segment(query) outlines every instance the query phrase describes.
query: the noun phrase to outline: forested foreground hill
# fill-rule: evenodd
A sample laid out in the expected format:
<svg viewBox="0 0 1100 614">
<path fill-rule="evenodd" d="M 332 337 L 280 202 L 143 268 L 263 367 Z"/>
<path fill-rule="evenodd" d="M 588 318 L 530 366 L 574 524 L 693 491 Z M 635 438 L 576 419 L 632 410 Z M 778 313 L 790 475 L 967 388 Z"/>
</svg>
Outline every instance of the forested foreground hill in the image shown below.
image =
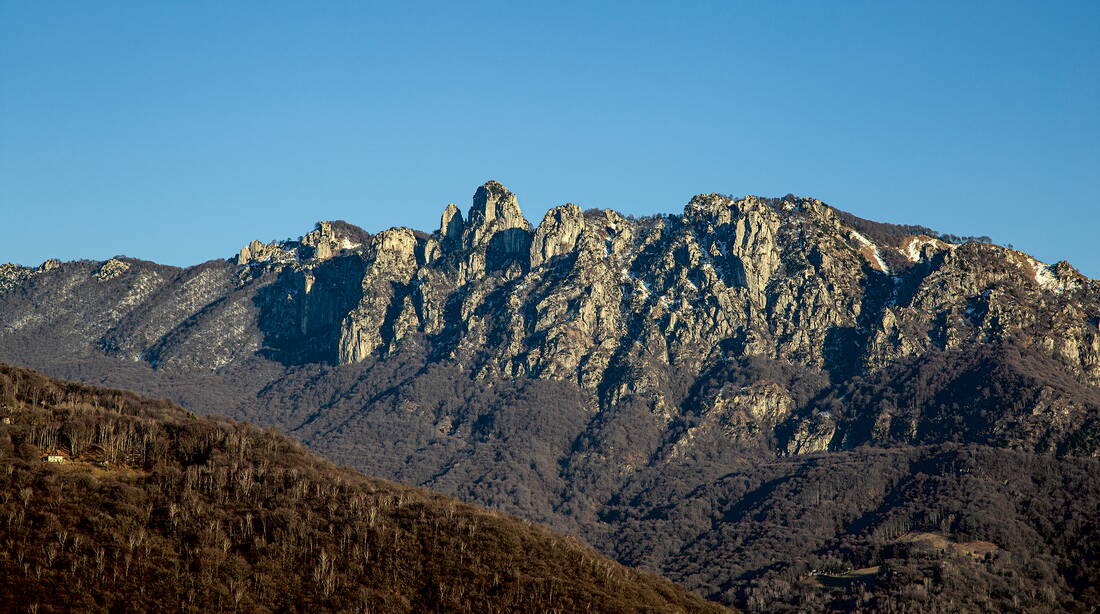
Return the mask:
<svg viewBox="0 0 1100 614">
<path fill-rule="evenodd" d="M 574 539 L 561 537 L 537 525 L 419 489 L 367 477 L 325 462 L 282 435 L 226 419 L 196 417 L 165 400 L 150 400 L 130 393 L 52 380 L 32 371 L 0 365 L 0 610 L 16 612 L 461 612 L 726 612 L 661 578 L 616 564 Z"/>
</svg>

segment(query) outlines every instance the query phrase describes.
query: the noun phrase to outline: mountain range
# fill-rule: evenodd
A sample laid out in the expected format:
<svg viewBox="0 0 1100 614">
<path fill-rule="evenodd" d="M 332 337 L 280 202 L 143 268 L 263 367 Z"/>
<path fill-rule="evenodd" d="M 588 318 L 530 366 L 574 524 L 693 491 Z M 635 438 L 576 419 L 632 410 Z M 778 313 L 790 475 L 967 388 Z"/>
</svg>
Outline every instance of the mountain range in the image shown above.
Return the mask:
<svg viewBox="0 0 1100 614">
<path fill-rule="evenodd" d="M 0 359 L 60 377 L 171 398 L 196 414 L 218 414 L 281 430 L 334 462 L 508 512 L 581 538 L 622 563 L 658 572 L 712 599 L 749 611 L 1090 611 L 1100 600 L 1099 470 L 1100 459 L 1100 285 L 1064 262 L 1051 265 L 988 240 L 866 220 L 811 198 L 696 195 L 679 214 L 637 218 L 568 204 L 550 210 L 536 227 L 523 216 L 516 195 L 492 180 L 478 188 L 466 213 L 448 204 L 434 233 L 395 227 L 373 235 L 345 221 L 324 221 L 295 241 L 249 242 L 236 255 L 182 269 L 129 258 L 0 267 Z"/>
</svg>

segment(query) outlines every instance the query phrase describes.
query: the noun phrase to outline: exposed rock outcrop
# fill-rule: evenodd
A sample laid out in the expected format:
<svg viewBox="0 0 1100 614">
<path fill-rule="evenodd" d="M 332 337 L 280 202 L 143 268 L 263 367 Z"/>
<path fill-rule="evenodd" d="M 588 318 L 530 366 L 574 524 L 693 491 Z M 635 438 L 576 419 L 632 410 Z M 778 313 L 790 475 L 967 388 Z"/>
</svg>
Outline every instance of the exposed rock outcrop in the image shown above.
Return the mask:
<svg viewBox="0 0 1100 614">
<path fill-rule="evenodd" d="M 330 259 L 337 255 L 351 252 L 360 248 L 371 236 L 361 229 L 342 221 L 319 221 L 313 229 L 298 240 L 276 241 L 265 244 L 255 240 L 243 247 L 235 259 L 239 266 L 256 265 L 281 266 L 299 264 L 317 264 Z"/>
<path fill-rule="evenodd" d="M 243 266 L 255 264 L 292 264 L 298 261 L 297 250 L 285 243 L 274 241 L 264 244 L 257 240 L 253 240 L 241 249 L 236 259 L 237 264 Z"/>
<path fill-rule="evenodd" d="M 717 361 L 740 356 L 759 356 L 827 371 L 836 379 L 871 372 L 896 360 L 934 350 L 1020 338 L 1076 365 L 1083 376 L 1100 382 L 1096 289 L 1066 264 L 1048 268 L 1007 248 L 981 243 L 955 245 L 927 236 L 913 236 L 895 245 L 880 245 L 842 223 L 833 209 L 815 199 L 735 199 L 713 193 L 692 198 L 682 215 L 629 220 L 611 211 L 584 212 L 572 204 L 552 208 L 532 234 L 513 194 L 495 181 L 478 188 L 467 218 L 452 204 L 444 211 L 439 231 L 425 239 L 403 228 L 385 232 L 364 253 L 363 299 L 342 323 L 339 360 L 354 363 L 378 352 L 392 352 L 408 337 L 421 335 L 431 353 L 468 365 L 478 375 L 525 376 L 572 381 L 600 396 L 602 404 L 613 404 L 633 395 L 651 399 L 653 413 L 671 421 L 679 412 L 677 401 L 662 392 L 669 384 L 666 368 L 700 374 Z M 814 452 L 829 447 L 836 426 L 825 412 L 779 435 L 780 420 L 732 421 L 745 430 L 764 429 L 780 439 L 784 453 Z M 1067 292 L 1084 303 L 1067 305 Z M 909 267 L 893 267 L 886 261 L 911 263 Z"/>
<path fill-rule="evenodd" d="M 0 264 L 0 294 L 19 286 L 35 274 L 35 270 L 28 267 L 25 267 L 11 263 Z"/>
<path fill-rule="evenodd" d="M 1067 266 L 1040 269 L 1005 248 L 976 242 L 958 247 L 930 237 L 911 237 L 897 247 L 876 244 L 842 224 L 829 206 L 812 199 L 771 200 L 751 197 L 739 200 L 715 194 L 697 196 L 688 203 L 682 216 L 629 221 L 612 212 L 583 213 L 574 204 L 552 208 L 532 234 L 513 194 L 495 181 L 477 190 L 467 220 L 450 204 L 434 237 L 420 240 L 406 230 L 393 230 L 368 250 L 363 303 L 344 323 L 341 358 L 345 361 L 361 360 L 380 348 L 391 347 L 414 331 L 430 335 L 437 354 L 468 360 L 478 353 L 479 371 L 568 379 L 616 398 L 654 386 L 609 375 L 644 367 L 654 361 L 694 372 L 725 356 L 758 355 L 828 370 L 838 376 L 873 370 L 896 359 L 936 348 L 949 349 L 964 343 L 994 341 L 1035 329 L 1045 320 L 1059 323 L 1043 340 L 1049 351 L 1073 361 L 1087 377 L 1100 382 L 1096 356 L 1096 291 Z M 1058 292 L 1083 292 L 1089 307 L 1059 307 Z M 884 256 L 912 261 L 912 268 L 893 276 Z M 1038 304 L 1021 303 L 1027 293 L 1037 293 Z"/>
<path fill-rule="evenodd" d="M 410 229 L 394 228 L 375 235 L 365 254 L 367 262 L 362 282 L 363 297 L 360 303 L 344 320 L 340 336 L 339 353 L 341 362 L 354 362 L 362 360 L 377 350 L 398 342 L 420 323 L 410 301 L 410 284 L 417 269 L 416 247 L 418 242 Z"/>
<path fill-rule="evenodd" d="M 441 217 L 440 229 L 437 233 L 443 249 L 450 251 L 457 249 L 461 246 L 465 229 L 465 226 L 461 212 L 455 204 L 449 203 L 446 207 Z"/>
<path fill-rule="evenodd" d="M 298 241 L 250 242 L 238 255 L 235 281 L 207 281 L 215 268 L 193 279 L 195 290 L 178 289 L 180 306 L 152 327 L 134 325 L 142 302 L 176 283 L 161 275 L 137 274 L 132 296 L 108 309 L 99 321 L 112 328 L 97 341 L 103 348 L 162 366 L 179 359 L 181 346 L 208 348 L 188 359 L 214 369 L 254 350 L 291 362 L 315 360 L 354 363 L 394 353 L 408 344 L 436 360 L 460 366 L 479 378 L 526 377 L 569 382 L 592 396 L 591 412 L 637 400 L 662 425 L 684 424 L 698 434 L 725 429 L 729 439 L 771 446 L 785 455 L 815 451 L 846 441 L 828 410 L 778 401 L 753 388 L 754 401 L 727 390 L 694 399 L 687 409 L 681 388 L 727 360 L 756 357 L 822 373 L 834 382 L 873 373 L 907 358 L 983 344 L 1015 344 L 1058 360 L 1091 385 L 1100 384 L 1100 288 L 1064 262 L 1050 267 L 1020 252 L 984 242 L 950 243 L 929 234 L 892 235 L 810 198 L 737 198 L 711 193 L 692 197 L 681 214 L 631 219 L 609 210 L 583 210 L 572 204 L 553 207 L 533 230 L 512 191 L 492 180 L 477 189 L 466 215 L 450 203 L 432 236 L 397 227 L 372 236 L 344 222 L 321 222 Z M 129 264 L 118 259 L 99 265 L 92 275 L 100 281 L 121 275 Z M 11 288 L 30 278 L 29 269 L 7 267 L 3 282 Z M 707 410 L 685 423 L 684 411 Z M 231 349 L 222 339 L 236 339 L 242 349 Z M 59 265 L 49 261 L 36 271 L 55 270 Z M 30 315 L 10 326 L 29 327 Z M 219 332 L 206 336 L 198 322 Z"/>
<path fill-rule="evenodd" d="M 530 225 L 522 213 L 515 195 L 497 181 L 489 181 L 475 192 L 466 227 L 463 234 L 463 244 L 467 249 L 487 244 L 495 233 L 513 229 L 530 230 Z"/>
<path fill-rule="evenodd" d="M 356 242 L 357 237 L 353 237 L 338 231 L 333 222 L 322 221 L 317 223 L 315 229 L 302 237 L 301 244 L 308 248 L 312 248 L 312 254 L 303 254 L 307 258 L 311 258 L 318 262 L 330 259 L 339 252 L 351 250 L 361 247 L 362 243 Z"/>
<path fill-rule="evenodd" d="M 585 227 L 584 217 L 579 207 L 571 203 L 562 206 L 556 207 L 547 212 L 542 222 L 535 231 L 531 247 L 530 266 L 535 268 L 557 256 L 572 252 L 575 248 L 577 239 Z"/>
<path fill-rule="evenodd" d="M 58 269 L 63 265 L 60 260 L 51 258 L 43 262 L 36 270 L 36 272 L 46 272 Z"/>
<path fill-rule="evenodd" d="M 115 278 L 121 275 L 129 269 L 130 265 L 126 262 L 117 258 L 112 258 L 102 264 L 95 274 L 96 279 L 100 281 L 107 281 Z"/>
</svg>

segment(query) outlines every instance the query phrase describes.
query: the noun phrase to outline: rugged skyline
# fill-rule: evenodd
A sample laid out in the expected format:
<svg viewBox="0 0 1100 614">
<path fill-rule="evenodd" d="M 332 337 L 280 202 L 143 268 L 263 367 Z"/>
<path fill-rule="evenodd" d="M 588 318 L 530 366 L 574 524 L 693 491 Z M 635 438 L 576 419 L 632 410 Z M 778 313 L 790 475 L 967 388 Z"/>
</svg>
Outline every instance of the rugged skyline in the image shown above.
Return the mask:
<svg viewBox="0 0 1100 614">
<path fill-rule="evenodd" d="M 8 235 L 3 259 L 34 267 L 47 258 L 103 260 L 119 254 L 185 267 L 235 249 L 245 234 L 266 241 L 299 235 L 318 219 L 345 219 L 375 233 L 397 224 L 431 230 L 441 205 L 486 179 L 497 177 L 521 194 L 532 222 L 565 201 L 642 216 L 664 212 L 696 192 L 810 195 L 879 222 L 926 225 L 960 235 L 988 235 L 1050 262 L 1067 259 L 1090 277 L 1100 277 L 1100 254 L 1093 248 L 1100 189 L 1100 113 L 1093 101 L 1100 96 L 1100 9 L 1095 3 L 1071 0 L 1051 6 L 1004 2 L 994 8 L 935 0 L 916 4 L 704 3 L 685 10 L 665 3 L 517 5 L 493 0 L 450 5 L 343 4 L 326 6 L 256 3 L 156 6 L 122 0 L 110 7 L 6 2 L 0 9 L 0 211 L 18 213 L 27 232 Z"/>
</svg>

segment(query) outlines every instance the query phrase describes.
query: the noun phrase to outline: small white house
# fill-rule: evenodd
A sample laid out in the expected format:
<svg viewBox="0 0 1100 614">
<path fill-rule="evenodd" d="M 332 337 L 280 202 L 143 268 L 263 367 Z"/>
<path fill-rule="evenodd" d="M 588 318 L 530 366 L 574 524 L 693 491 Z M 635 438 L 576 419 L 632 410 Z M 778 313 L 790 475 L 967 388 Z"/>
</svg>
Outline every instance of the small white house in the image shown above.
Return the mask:
<svg viewBox="0 0 1100 614">
<path fill-rule="evenodd" d="M 47 455 L 45 458 L 46 462 L 51 463 L 65 463 L 65 458 L 60 455 Z"/>
</svg>

